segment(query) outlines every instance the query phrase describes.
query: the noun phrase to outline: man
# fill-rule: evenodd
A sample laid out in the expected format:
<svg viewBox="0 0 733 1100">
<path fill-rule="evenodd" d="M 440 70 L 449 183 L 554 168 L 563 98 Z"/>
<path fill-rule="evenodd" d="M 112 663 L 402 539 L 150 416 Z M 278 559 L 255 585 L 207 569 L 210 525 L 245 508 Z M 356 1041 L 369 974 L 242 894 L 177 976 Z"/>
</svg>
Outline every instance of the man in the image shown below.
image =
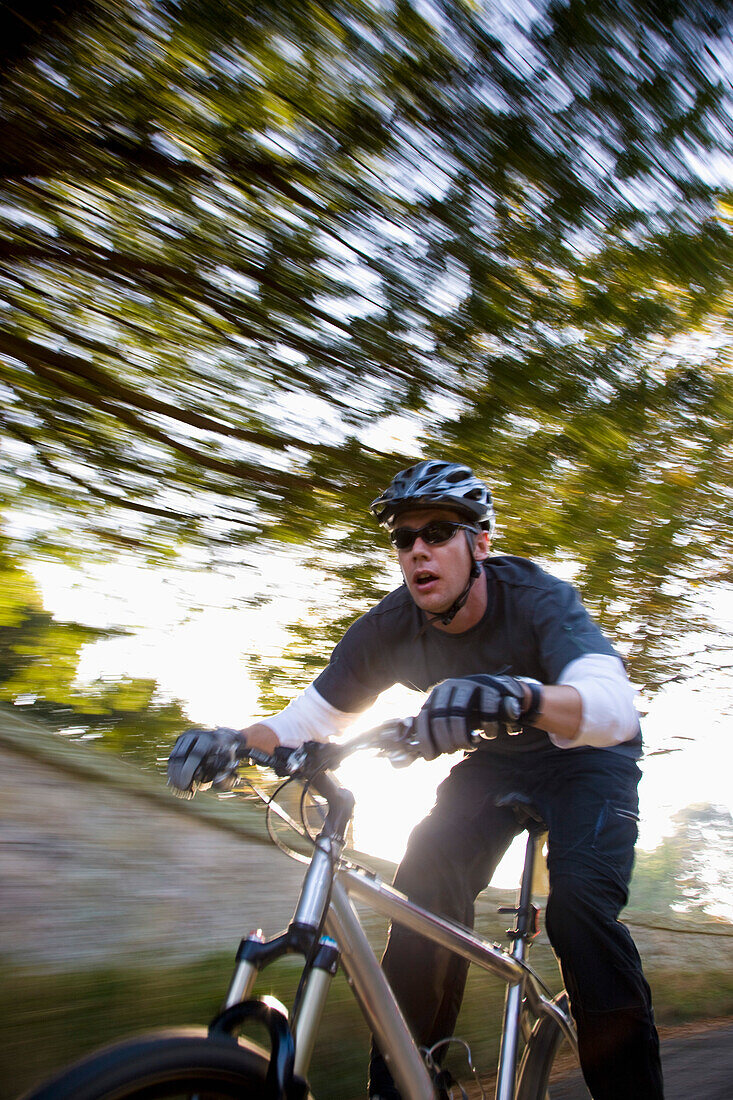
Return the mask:
<svg viewBox="0 0 733 1100">
<path fill-rule="evenodd" d="M 577 1026 L 582 1070 L 594 1100 L 657 1100 L 663 1096 L 659 1049 L 648 988 L 632 938 L 617 918 L 627 899 L 637 827 L 640 732 L 631 688 L 619 657 L 580 603 L 576 591 L 523 558 L 488 556 L 495 519 L 491 494 L 468 467 L 428 460 L 399 473 L 372 506 L 373 515 L 389 530 L 405 583 L 354 623 L 315 682 L 281 712 L 240 732 L 248 745 L 270 752 L 279 744 L 291 745 L 340 733 L 382 691 L 396 682 L 430 693 L 415 722 L 415 735 L 425 759 L 471 747 L 470 731 L 483 728 L 486 738 L 456 765 L 439 788 L 434 809 L 413 832 L 394 885 L 420 905 L 471 926 L 475 898 L 486 885 L 519 827 L 510 809 L 499 804 L 503 796 L 519 791 L 536 805 L 547 825 L 550 886 L 545 925 L 562 969 Z M 392 928 L 383 964 L 417 1042 L 428 1047 L 454 1032 L 468 964 L 401 927 Z M 373 1050 L 369 1096 L 391 1100 L 400 1097 L 380 1054 Z M 195 751 L 184 769 L 173 764 L 178 785 L 188 786 L 197 760 Z"/>
</svg>

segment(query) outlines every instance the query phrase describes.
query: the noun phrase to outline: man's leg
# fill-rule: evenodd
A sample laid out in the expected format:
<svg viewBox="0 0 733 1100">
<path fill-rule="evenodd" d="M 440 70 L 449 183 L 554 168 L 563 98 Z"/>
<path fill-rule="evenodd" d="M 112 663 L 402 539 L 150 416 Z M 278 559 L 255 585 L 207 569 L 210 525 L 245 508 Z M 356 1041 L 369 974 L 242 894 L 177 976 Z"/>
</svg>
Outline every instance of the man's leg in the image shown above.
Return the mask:
<svg viewBox="0 0 733 1100">
<path fill-rule="evenodd" d="M 439 788 L 436 803 L 430 814 L 414 830 L 395 878 L 395 887 L 422 907 L 472 928 L 475 897 L 488 883 L 502 855 L 520 828 L 511 812 L 494 805 L 503 769 L 481 759 L 485 754 L 475 754 L 458 764 Z M 452 1036 L 463 995 L 468 964 L 450 952 L 396 924 L 391 929 L 382 965 L 417 1043 L 428 1047 L 442 1039 Z M 369 1094 L 394 1100 L 399 1095 L 379 1050 L 372 1048 Z"/>
<path fill-rule="evenodd" d="M 567 762 L 569 766 L 553 774 L 547 805 L 540 805 L 549 827 L 550 892 L 546 917 L 548 935 L 560 961 L 578 1031 L 581 1066 L 593 1100 L 662 1100 L 663 1090 L 658 1038 L 654 1023 L 650 992 L 642 971 L 640 958 L 626 926 L 616 919 L 627 900 L 637 829 L 636 825 L 638 769 L 632 761 L 611 757 L 597 749 Z"/>
</svg>

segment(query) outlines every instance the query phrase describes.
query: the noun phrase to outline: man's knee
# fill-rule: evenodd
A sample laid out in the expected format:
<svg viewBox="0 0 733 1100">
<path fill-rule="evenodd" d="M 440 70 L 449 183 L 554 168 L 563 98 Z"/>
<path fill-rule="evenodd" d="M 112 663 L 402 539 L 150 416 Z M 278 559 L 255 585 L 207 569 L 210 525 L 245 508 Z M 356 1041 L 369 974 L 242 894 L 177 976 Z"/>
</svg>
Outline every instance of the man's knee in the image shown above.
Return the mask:
<svg viewBox="0 0 733 1100">
<path fill-rule="evenodd" d="M 567 874 L 552 879 L 546 910 L 546 925 L 548 934 L 557 952 L 562 954 L 562 945 L 576 941 L 579 933 L 592 924 L 596 916 L 595 901 L 587 885 L 581 877 Z"/>
<path fill-rule="evenodd" d="M 650 1002 L 648 988 L 643 976 L 640 958 L 628 929 L 616 919 L 618 908 L 608 897 L 604 899 L 598 884 L 568 874 L 557 879 L 553 884 L 547 906 L 546 927 L 552 946 L 560 960 L 571 997 L 575 1000 L 574 1011 L 581 1007 L 602 1012 L 617 1008 L 639 1008 L 646 1014 Z"/>
<path fill-rule="evenodd" d="M 624 903 L 623 895 L 616 882 L 591 873 L 567 873 L 551 876 L 551 886 L 546 909 L 546 926 L 555 950 L 559 952 L 560 944 L 577 942 L 578 937 L 605 935 L 609 929 L 619 928 L 617 918 Z"/>
<path fill-rule="evenodd" d="M 455 837 L 437 827 L 430 818 L 426 818 L 416 828 L 411 835 L 406 852 L 396 872 L 394 886 L 417 904 L 443 915 L 464 921 L 467 907 L 472 905 L 473 900 L 466 872 L 455 846 Z"/>
</svg>

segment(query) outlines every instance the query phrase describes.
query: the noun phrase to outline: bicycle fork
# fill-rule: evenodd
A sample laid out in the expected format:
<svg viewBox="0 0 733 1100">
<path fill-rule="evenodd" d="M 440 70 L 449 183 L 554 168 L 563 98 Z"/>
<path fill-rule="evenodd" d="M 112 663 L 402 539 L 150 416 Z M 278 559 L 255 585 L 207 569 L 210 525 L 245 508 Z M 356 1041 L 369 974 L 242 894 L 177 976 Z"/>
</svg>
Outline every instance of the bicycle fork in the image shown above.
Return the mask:
<svg viewBox="0 0 733 1100">
<path fill-rule="evenodd" d="M 290 1021 L 284 1006 L 278 1005 L 267 1015 L 273 1046 L 272 1062 L 279 1046 L 278 1033 L 285 1032 L 283 1046 L 289 1046 L 291 1061 L 281 1074 L 281 1085 L 288 1085 L 293 1078 L 306 1078 L 315 1042 L 331 982 L 338 966 L 339 954 L 335 941 L 320 934 L 329 905 L 335 868 L 344 845 L 344 832 L 353 810 L 353 795 L 337 787 L 328 773 L 318 776 L 315 786 L 321 794 L 329 796 L 330 810 L 322 831 L 316 840 L 313 855 L 301 889 L 293 919 L 285 932 L 267 941 L 259 930 L 241 941 L 237 956 L 237 962 L 220 1019 L 245 1019 L 249 1014 L 264 1019 L 263 1007 L 273 1009 L 266 999 L 257 1003 L 250 1000 L 259 971 L 286 953 L 298 953 L 306 959 L 303 984 L 299 990 Z"/>
<path fill-rule="evenodd" d="M 507 931 L 512 940 L 510 955 L 520 963 L 524 963 L 532 938 L 539 932 L 538 923 L 539 911 L 532 902 L 532 888 L 535 865 L 541 846 L 545 828 L 542 824 L 530 827 L 519 893 L 516 906 L 499 908 L 499 913 L 510 913 L 515 915 L 515 925 Z M 524 995 L 524 980 L 507 985 L 495 1096 L 495 1100 L 515 1100 L 517 1061 Z"/>
</svg>

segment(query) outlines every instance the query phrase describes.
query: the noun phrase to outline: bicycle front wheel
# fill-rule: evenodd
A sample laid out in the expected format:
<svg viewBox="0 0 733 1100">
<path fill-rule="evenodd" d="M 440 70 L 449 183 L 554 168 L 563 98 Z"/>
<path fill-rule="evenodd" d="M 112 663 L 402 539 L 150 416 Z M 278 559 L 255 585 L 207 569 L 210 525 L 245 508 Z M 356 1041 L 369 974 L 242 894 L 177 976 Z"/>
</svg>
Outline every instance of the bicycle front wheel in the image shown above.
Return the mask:
<svg viewBox="0 0 733 1100">
<path fill-rule="evenodd" d="M 238 1042 L 222 1037 L 209 1037 L 203 1029 L 178 1029 L 137 1037 L 102 1049 L 77 1063 L 26 1096 L 23 1100 L 185 1100 L 266 1100 L 272 1095 L 264 1088 L 269 1058 L 262 1049 L 244 1040 Z"/>
<path fill-rule="evenodd" d="M 545 1016 L 535 1026 L 525 1049 L 519 1069 L 516 1095 L 518 1100 L 551 1100 L 553 1090 L 549 1083 L 556 1058 L 565 1038 L 562 1029 L 552 1017 Z M 567 994 L 563 992 L 554 999 L 559 1007 L 568 1013 L 569 1009 Z"/>
</svg>

